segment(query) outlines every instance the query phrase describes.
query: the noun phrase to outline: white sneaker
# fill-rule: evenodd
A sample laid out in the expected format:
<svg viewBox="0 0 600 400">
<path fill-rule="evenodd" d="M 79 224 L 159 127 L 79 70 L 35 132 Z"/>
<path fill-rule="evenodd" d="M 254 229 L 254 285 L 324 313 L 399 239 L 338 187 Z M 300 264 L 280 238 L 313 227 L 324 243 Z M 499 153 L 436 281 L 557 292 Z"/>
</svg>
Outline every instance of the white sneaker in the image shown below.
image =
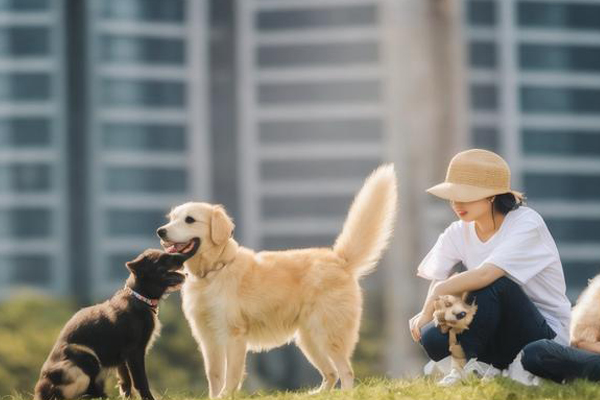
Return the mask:
<svg viewBox="0 0 600 400">
<path fill-rule="evenodd" d="M 487 369 L 482 377 L 482 381 L 486 381 L 486 382 L 491 380 L 498 376 L 502 375 L 502 371 L 498 369 L 491 365 L 489 365 L 488 369 Z"/>
<path fill-rule="evenodd" d="M 450 373 L 451 369 L 451 357 L 449 356 L 437 362 L 431 360 L 425 365 L 423 369 L 424 375 L 428 376 L 433 375 L 440 375 L 444 376 Z"/>
<path fill-rule="evenodd" d="M 456 369 L 452 369 L 449 374 L 448 374 L 443 378 L 439 381 L 436 383 L 440 386 L 445 387 L 452 386 L 462 381 L 465 377 L 464 371 L 463 371 Z"/>
<path fill-rule="evenodd" d="M 508 369 L 503 371 L 503 376 L 507 377 L 520 383 L 529 386 L 538 386 L 540 383 L 540 378 L 532 374 L 524 369 L 521 362 L 522 352 L 517 355 L 517 356 L 509 366 Z"/>
<path fill-rule="evenodd" d="M 475 374 L 480 377 L 484 376 L 491 366 L 483 362 L 477 361 L 477 358 L 471 358 L 465 365 L 463 369 L 465 374 Z"/>
</svg>

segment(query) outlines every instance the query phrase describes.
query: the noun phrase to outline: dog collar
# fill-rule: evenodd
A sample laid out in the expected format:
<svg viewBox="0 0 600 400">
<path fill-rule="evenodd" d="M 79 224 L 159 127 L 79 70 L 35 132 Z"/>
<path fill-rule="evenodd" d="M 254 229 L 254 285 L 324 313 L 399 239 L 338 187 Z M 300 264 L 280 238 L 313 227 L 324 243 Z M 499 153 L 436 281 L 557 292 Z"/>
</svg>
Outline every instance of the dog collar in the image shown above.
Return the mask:
<svg viewBox="0 0 600 400">
<path fill-rule="evenodd" d="M 136 292 L 126 285 L 124 288 L 125 291 L 132 296 L 148 305 L 155 314 L 159 313 L 158 312 L 159 299 L 150 299 Z"/>
</svg>

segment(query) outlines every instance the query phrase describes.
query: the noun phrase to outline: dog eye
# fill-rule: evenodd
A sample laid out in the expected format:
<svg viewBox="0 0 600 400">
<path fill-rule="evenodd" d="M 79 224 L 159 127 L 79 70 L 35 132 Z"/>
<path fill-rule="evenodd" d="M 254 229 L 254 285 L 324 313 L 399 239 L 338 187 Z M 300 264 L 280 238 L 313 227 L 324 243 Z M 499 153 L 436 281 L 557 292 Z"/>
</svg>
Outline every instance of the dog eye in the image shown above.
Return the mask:
<svg viewBox="0 0 600 400">
<path fill-rule="evenodd" d="M 192 217 L 189 216 L 185 218 L 185 222 L 189 224 L 196 222 L 196 220 Z"/>
<path fill-rule="evenodd" d="M 452 304 L 450 302 L 446 302 L 445 305 L 447 307 L 451 307 Z"/>
</svg>

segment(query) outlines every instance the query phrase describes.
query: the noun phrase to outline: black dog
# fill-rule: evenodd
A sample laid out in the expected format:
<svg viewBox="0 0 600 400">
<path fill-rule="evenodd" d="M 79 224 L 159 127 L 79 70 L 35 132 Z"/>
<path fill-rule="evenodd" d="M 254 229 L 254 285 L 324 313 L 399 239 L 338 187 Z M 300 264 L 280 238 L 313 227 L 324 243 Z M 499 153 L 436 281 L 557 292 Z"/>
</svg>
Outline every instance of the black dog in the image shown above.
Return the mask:
<svg viewBox="0 0 600 400">
<path fill-rule="evenodd" d="M 176 271 L 182 268 L 184 262 L 196 252 L 199 246 L 198 241 L 185 253 L 170 254 L 159 250 L 148 249 L 132 261 L 125 263 L 131 272 L 124 289 L 119 290 L 112 298 L 104 303 L 82 309 L 67 322 L 43 367 L 35 389 L 35 400 L 55 400 L 76 398 L 81 396 L 98 397 L 106 397 L 104 385 L 107 369 L 116 367 L 119 379 L 119 387 L 122 396 L 130 397 L 132 383 L 143 399 L 154 400 L 149 388 L 145 367 L 145 354 L 160 331 L 160 325 L 157 317 L 159 300 L 165 293 L 176 290 L 180 287 L 185 278 L 183 274 Z"/>
</svg>

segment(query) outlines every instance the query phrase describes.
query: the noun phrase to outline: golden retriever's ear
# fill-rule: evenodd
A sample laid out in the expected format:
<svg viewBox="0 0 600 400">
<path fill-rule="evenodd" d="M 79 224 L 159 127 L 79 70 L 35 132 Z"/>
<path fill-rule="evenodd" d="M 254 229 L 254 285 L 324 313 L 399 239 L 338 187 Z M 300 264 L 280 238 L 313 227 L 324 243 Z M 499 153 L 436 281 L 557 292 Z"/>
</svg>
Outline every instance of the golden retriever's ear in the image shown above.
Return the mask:
<svg viewBox="0 0 600 400">
<path fill-rule="evenodd" d="M 213 212 L 211 218 L 211 239 L 215 244 L 220 245 L 224 243 L 231 237 L 233 230 L 235 226 L 232 221 L 227 215 L 224 208 L 219 205 L 214 207 Z"/>
</svg>

